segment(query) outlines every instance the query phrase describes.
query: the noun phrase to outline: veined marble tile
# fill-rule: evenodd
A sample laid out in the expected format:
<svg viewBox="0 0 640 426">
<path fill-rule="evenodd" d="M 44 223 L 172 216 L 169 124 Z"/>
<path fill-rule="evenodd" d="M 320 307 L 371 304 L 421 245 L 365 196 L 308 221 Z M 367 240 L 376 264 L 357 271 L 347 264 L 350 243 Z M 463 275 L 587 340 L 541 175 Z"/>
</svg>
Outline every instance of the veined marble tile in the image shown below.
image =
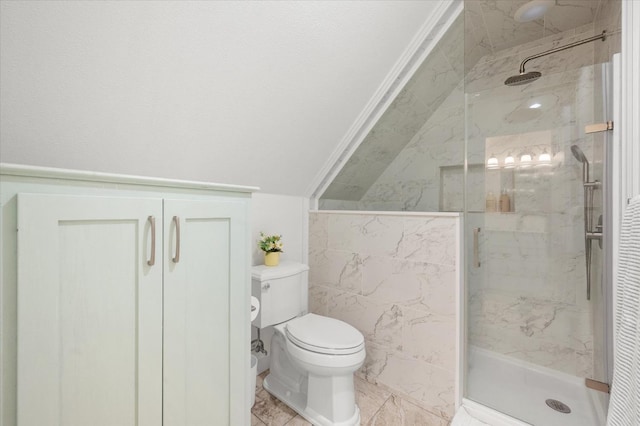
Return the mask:
<svg viewBox="0 0 640 426">
<path fill-rule="evenodd" d="M 388 303 L 378 303 L 367 297 L 333 290 L 329 292 L 327 313 L 329 317 L 335 318 L 344 321 L 358 329 L 368 340 L 382 346 L 396 350 L 402 350 L 401 332 L 402 328 L 402 311 L 398 306 Z"/>
<path fill-rule="evenodd" d="M 591 316 L 590 310 L 565 303 L 538 298 L 518 296 L 498 291 L 485 291 L 477 297 L 472 297 L 470 301 L 470 314 L 474 320 L 474 326 L 481 327 L 487 325 L 493 325 L 515 332 L 520 332 L 522 336 L 543 338 L 560 342 L 566 344 L 573 338 L 581 342 L 588 338 L 592 335 Z M 574 348 L 581 349 L 582 345 L 578 343 Z"/>
<path fill-rule="evenodd" d="M 465 26 L 470 27 L 475 39 L 475 43 L 491 53 L 493 49 L 482 15 L 481 3 L 477 1 L 470 1 L 465 3 Z"/>
<path fill-rule="evenodd" d="M 392 201 L 401 202 L 403 201 L 402 192 L 399 187 L 402 183 L 397 181 L 376 183 L 372 185 L 362 198 L 361 201 L 365 203 L 371 201 L 383 202 Z"/>
<path fill-rule="evenodd" d="M 279 400 L 270 394 L 265 389 L 261 389 L 257 392 L 255 404 L 251 411 L 259 420 L 268 425 L 278 424 L 283 425 L 297 415 L 294 411 Z"/>
<path fill-rule="evenodd" d="M 474 345 L 535 364 L 545 367 L 550 368 L 573 375 L 578 375 L 576 360 L 576 349 L 569 346 L 563 345 L 555 341 L 532 338 L 527 339 L 521 338 L 508 331 L 493 329 L 488 330 L 483 330 L 483 334 L 479 334 L 474 331 L 471 332 L 469 341 Z"/>
<path fill-rule="evenodd" d="M 456 232 L 457 220 L 453 218 L 433 217 L 435 218 L 420 218 L 406 217 L 404 221 L 403 237 L 399 243 L 399 253 L 404 259 L 411 260 L 418 262 L 423 262 L 446 265 L 456 265 Z"/>
<path fill-rule="evenodd" d="M 418 404 L 423 408 L 448 420 L 453 416 L 454 408 L 454 374 L 440 368 L 379 346 L 372 342 L 366 342 L 367 354 L 364 365 L 356 374 L 367 381 L 387 387 L 396 395 L 405 396 L 410 400 Z"/>
<path fill-rule="evenodd" d="M 367 425 L 370 426 L 411 426 L 415 425 L 426 426 L 447 426 L 450 422 L 443 418 L 429 412 L 418 406 L 407 401 L 400 397 L 393 395 L 384 404 Z"/>
<path fill-rule="evenodd" d="M 391 392 L 379 386 L 374 385 L 356 376 L 354 379 L 356 402 L 360 410 L 361 419 L 360 424 L 367 424 L 384 404 L 387 399 L 391 396 Z"/>
<path fill-rule="evenodd" d="M 368 299 L 380 304 L 395 304 L 420 310 L 447 315 L 455 314 L 455 290 L 457 286 L 455 279 L 455 267 L 447 265 L 440 265 L 378 257 L 368 257 L 363 264 L 363 294 Z"/>
<path fill-rule="evenodd" d="M 495 0 L 488 2 L 481 2 L 482 14 L 494 49 L 499 50 L 518 45 L 534 38 L 541 38 L 544 34 L 544 21 L 540 19 L 532 21 L 520 23 L 515 22 L 512 18 L 520 4 L 511 0 Z"/>
<path fill-rule="evenodd" d="M 372 384 L 378 384 L 377 378 L 386 366 L 390 355 L 392 351 L 369 340 L 365 340 L 366 356 L 362 367 L 356 372 L 356 376 Z"/>
<path fill-rule="evenodd" d="M 439 204 L 439 197 L 440 191 L 435 180 L 409 180 L 402 183 L 402 192 L 404 201 L 402 209 L 405 211 L 440 211 Z"/>
<path fill-rule="evenodd" d="M 445 316 L 411 309 L 403 308 L 404 325 L 402 331 L 402 342 L 403 352 L 408 355 L 455 373 L 456 347 L 456 317 L 451 315 Z"/>
<path fill-rule="evenodd" d="M 460 14 L 458 17 L 450 27 L 446 34 L 440 41 L 437 46 L 447 59 L 451 68 L 458 73 L 459 80 L 463 78 L 464 72 L 465 51 L 464 46 L 464 14 Z"/>
<path fill-rule="evenodd" d="M 459 73 L 451 65 L 440 49 L 435 48 L 428 56 L 407 85 L 407 89 L 409 90 L 429 108 L 431 112 L 435 111 L 449 95 L 459 82 L 461 77 Z M 420 127 L 426 122 L 426 118 L 420 122 Z"/>
<path fill-rule="evenodd" d="M 309 312 L 324 316 L 327 316 L 328 299 L 328 293 L 330 289 L 326 287 L 320 285 L 316 285 L 310 282 L 308 294 L 309 299 L 308 304 L 309 308 Z"/>
<path fill-rule="evenodd" d="M 504 81 L 510 76 L 518 72 L 520 62 L 519 58 L 514 56 L 505 56 L 497 59 L 491 62 L 484 62 L 480 61 L 474 68 L 469 71 L 465 77 L 465 91 L 469 94 L 484 92 L 494 88 L 501 89 L 504 85 Z"/>
<path fill-rule="evenodd" d="M 589 310 L 566 304 L 543 300 L 516 296 L 496 291 L 483 291 L 473 295 L 470 300 L 469 321 L 470 343 L 543 366 L 553 368 L 575 375 L 579 364 L 583 370 L 591 362 L 583 360 L 592 356 L 592 334 Z M 577 364 L 579 356 L 583 361 Z"/>
<path fill-rule="evenodd" d="M 264 423 L 253 414 L 251 416 L 251 426 L 261 426 L 265 425 Z"/>
<path fill-rule="evenodd" d="M 397 256 L 398 245 L 403 233 L 403 223 L 401 217 L 389 216 L 359 215 L 345 215 L 331 214 L 329 218 L 328 226 L 329 230 L 329 249 L 343 250 L 355 253 L 378 256 Z"/>
<path fill-rule="evenodd" d="M 328 214 L 318 213 L 309 213 L 309 246 L 315 249 L 326 249 L 328 246 Z"/>
<path fill-rule="evenodd" d="M 423 407 L 433 413 L 448 420 L 452 418 L 455 410 L 454 397 L 454 374 L 448 371 L 424 362 L 403 356 L 397 353 L 393 353 L 388 356 L 388 361 L 375 380 L 385 384 L 393 389 L 397 389 L 400 395 L 405 394 L 416 400 L 420 401 Z"/>
<path fill-rule="evenodd" d="M 310 252 L 310 258 L 309 281 L 317 285 L 336 288 L 354 293 L 362 293 L 362 267 L 363 259 L 359 254 L 355 253 L 328 249 L 329 250 L 314 250 Z"/>
<path fill-rule="evenodd" d="M 306 421 L 302 416 L 298 415 L 297 414 L 294 418 L 287 422 L 284 426 L 313 426 L 311 422 Z"/>
<path fill-rule="evenodd" d="M 565 0 L 561 2 L 557 2 L 553 9 L 552 13 L 547 13 L 544 18 L 545 33 L 557 33 L 575 28 L 586 22 L 593 22 L 600 0 Z"/>
</svg>

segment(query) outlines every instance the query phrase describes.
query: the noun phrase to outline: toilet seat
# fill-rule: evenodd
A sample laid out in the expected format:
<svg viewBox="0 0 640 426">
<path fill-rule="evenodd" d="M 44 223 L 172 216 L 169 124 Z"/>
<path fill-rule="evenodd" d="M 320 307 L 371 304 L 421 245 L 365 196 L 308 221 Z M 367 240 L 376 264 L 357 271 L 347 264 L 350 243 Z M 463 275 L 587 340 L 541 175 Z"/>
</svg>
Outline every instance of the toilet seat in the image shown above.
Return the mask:
<svg viewBox="0 0 640 426">
<path fill-rule="evenodd" d="M 321 354 L 334 355 L 348 355 L 358 353 L 364 349 L 364 337 L 357 329 L 346 323 L 335 319 L 312 314 L 308 314 L 290 321 L 286 325 L 285 330 L 287 338 L 290 342 L 302 349 Z"/>
</svg>

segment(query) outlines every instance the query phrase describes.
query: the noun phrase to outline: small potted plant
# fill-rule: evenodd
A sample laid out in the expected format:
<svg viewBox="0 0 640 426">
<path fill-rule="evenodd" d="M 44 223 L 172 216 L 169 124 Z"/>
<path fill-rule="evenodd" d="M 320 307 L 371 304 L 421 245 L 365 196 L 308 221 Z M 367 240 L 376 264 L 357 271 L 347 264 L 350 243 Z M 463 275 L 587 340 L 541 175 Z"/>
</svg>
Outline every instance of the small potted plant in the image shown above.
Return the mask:
<svg viewBox="0 0 640 426">
<path fill-rule="evenodd" d="M 261 232 L 260 234 L 261 238 L 258 240 L 258 246 L 261 250 L 265 252 L 265 262 L 264 262 L 266 266 L 277 266 L 279 262 L 279 257 L 283 247 L 282 239 L 282 235 L 268 235 Z"/>
</svg>

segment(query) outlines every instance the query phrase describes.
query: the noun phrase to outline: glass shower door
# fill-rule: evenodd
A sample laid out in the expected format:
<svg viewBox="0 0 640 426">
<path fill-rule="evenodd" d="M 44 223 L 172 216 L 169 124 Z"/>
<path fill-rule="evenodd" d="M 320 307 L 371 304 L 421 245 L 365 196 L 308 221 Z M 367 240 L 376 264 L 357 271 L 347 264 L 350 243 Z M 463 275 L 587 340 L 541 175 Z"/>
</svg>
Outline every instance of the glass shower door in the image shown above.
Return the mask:
<svg viewBox="0 0 640 426">
<path fill-rule="evenodd" d="M 545 73 L 542 79 L 528 85 L 508 87 L 500 83 L 505 79 L 469 79 L 466 92 L 467 106 L 466 230 L 467 264 L 467 375 L 465 397 L 532 424 L 572 426 L 601 425 L 599 406 L 593 403 L 592 391 L 585 387 L 585 378 L 607 382 L 605 339 L 606 299 L 602 283 L 604 255 L 596 234 L 602 230 L 596 227 L 602 214 L 605 134 L 585 134 L 585 126 L 606 120 L 605 85 L 601 65 Z M 587 265 L 590 270 L 590 291 L 587 285 Z M 589 240 L 585 240 L 585 230 L 591 233 Z M 585 217 L 593 221 L 585 226 Z"/>
</svg>

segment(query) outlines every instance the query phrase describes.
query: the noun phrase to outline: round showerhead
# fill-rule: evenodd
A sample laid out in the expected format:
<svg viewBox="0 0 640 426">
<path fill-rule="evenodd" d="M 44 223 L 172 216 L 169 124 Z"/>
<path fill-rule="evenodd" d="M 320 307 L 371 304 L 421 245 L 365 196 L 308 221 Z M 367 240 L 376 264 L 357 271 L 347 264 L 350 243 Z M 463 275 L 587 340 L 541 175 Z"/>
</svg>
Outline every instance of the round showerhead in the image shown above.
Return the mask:
<svg viewBox="0 0 640 426">
<path fill-rule="evenodd" d="M 576 145 L 571 145 L 571 151 L 574 156 L 577 160 L 583 164 L 583 182 L 586 183 L 589 181 L 589 162 L 587 158 L 581 149 Z"/>
<path fill-rule="evenodd" d="M 539 72 L 535 71 L 530 72 L 522 73 L 518 75 L 512 76 L 505 80 L 504 84 L 508 86 L 514 86 L 526 84 L 535 81 L 543 75 Z"/>
<path fill-rule="evenodd" d="M 576 145 L 572 145 L 571 147 L 571 151 L 575 158 L 582 163 L 587 163 L 588 165 L 588 160 L 582 150 Z"/>
</svg>

